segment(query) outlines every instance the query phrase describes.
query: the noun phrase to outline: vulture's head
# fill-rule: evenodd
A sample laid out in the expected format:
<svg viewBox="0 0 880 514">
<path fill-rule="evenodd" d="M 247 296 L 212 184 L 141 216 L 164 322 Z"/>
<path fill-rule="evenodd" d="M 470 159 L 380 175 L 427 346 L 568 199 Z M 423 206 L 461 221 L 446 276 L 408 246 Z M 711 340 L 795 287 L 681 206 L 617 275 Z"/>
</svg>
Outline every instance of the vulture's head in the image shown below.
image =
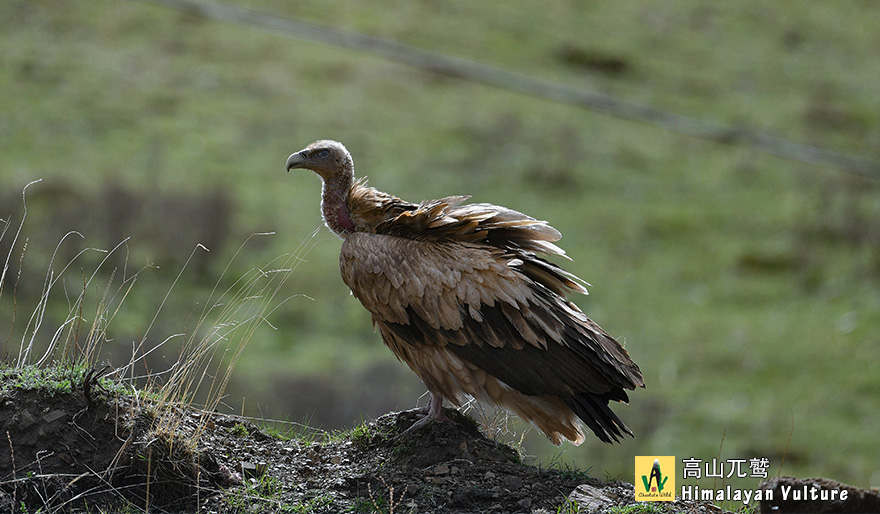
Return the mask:
<svg viewBox="0 0 880 514">
<path fill-rule="evenodd" d="M 341 143 L 331 140 L 319 140 L 311 144 L 304 149 L 291 155 L 287 161 L 287 170 L 296 169 L 308 169 L 314 171 L 323 178 L 325 182 L 331 182 L 335 179 L 353 177 L 353 163 L 350 153 Z"/>
</svg>

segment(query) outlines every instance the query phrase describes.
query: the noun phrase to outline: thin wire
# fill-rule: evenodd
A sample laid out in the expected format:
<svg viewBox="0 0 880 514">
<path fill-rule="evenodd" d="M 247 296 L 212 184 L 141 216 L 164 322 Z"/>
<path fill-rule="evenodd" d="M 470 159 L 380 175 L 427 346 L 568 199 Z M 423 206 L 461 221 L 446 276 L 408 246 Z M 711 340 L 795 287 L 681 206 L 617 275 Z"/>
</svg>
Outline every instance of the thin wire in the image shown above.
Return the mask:
<svg viewBox="0 0 880 514">
<path fill-rule="evenodd" d="M 380 38 L 278 17 L 230 5 L 214 2 L 210 3 L 187 0 L 140 0 L 211 19 L 255 28 L 285 37 L 366 52 L 410 66 L 532 96 L 575 105 L 597 112 L 620 118 L 651 124 L 674 132 L 730 145 L 749 147 L 770 154 L 807 163 L 831 167 L 869 178 L 880 179 L 880 162 L 867 157 L 844 153 L 804 144 L 757 132 L 744 127 L 736 127 L 664 111 L 611 96 L 513 72 L 488 65 L 411 46 Z"/>
</svg>

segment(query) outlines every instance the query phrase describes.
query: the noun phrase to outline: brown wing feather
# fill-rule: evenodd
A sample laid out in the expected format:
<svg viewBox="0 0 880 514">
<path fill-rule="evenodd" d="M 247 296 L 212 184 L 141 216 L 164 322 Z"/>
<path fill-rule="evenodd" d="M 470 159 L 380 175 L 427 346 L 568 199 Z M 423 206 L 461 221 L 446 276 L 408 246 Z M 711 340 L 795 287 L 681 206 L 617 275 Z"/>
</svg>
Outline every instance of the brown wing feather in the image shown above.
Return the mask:
<svg viewBox="0 0 880 514">
<path fill-rule="evenodd" d="M 342 278 L 377 321 L 387 325 L 411 344 L 452 345 L 456 353 L 474 362 L 485 361 L 484 369 L 496 368 L 494 376 L 509 375 L 506 383 L 528 394 L 571 394 L 579 392 L 604 393 L 615 387 L 633 388 L 642 385 L 640 372 L 619 344 L 575 307 L 518 269 L 517 259 L 499 250 L 467 244 L 416 241 L 382 235 L 355 233 L 345 241 L 341 254 Z M 493 353 L 487 348 L 508 348 L 513 351 L 505 354 Z"/>
<path fill-rule="evenodd" d="M 430 377 L 433 368 L 416 358 L 418 346 L 442 347 L 525 396 L 558 396 L 605 441 L 630 430 L 606 407 L 609 399 L 627 401 L 625 390 L 644 385 L 640 372 L 625 350 L 611 337 L 556 292 L 569 288 L 570 275 L 529 253 L 468 242 L 415 240 L 381 234 L 353 233 L 344 241 L 340 259 L 343 280 L 368 310 L 390 348 L 430 386 L 450 379 L 446 377 Z M 460 392 L 489 396 L 463 387 L 443 386 L 446 391 L 434 391 L 454 399 Z"/>
<path fill-rule="evenodd" d="M 577 426 L 578 416 L 605 442 L 630 431 L 607 406 L 609 400 L 627 401 L 625 390 L 644 385 L 640 371 L 622 347 L 564 296 L 571 292 L 586 293 L 585 282 L 535 254 L 566 255 L 555 243 L 562 235 L 547 223 L 507 208 L 484 203 L 462 204 L 469 197 L 448 197 L 412 205 L 358 183 L 349 197 L 349 206 L 362 231 L 347 235 L 339 258 L 343 279 L 371 314 L 387 345 L 421 377 L 431 391 L 453 400 L 466 393 L 504 404 L 539 426 L 556 443 L 563 436 L 578 442 L 584 438 Z"/>
<path fill-rule="evenodd" d="M 415 208 L 397 216 L 389 216 L 376 226 L 374 232 L 417 240 L 475 242 L 523 251 L 544 253 L 564 256 L 565 252 L 553 243 L 562 237 L 557 230 L 546 223 L 514 210 L 492 204 L 480 203 L 459 205 L 470 197 L 464 196 L 453 196 L 423 202 Z"/>
</svg>

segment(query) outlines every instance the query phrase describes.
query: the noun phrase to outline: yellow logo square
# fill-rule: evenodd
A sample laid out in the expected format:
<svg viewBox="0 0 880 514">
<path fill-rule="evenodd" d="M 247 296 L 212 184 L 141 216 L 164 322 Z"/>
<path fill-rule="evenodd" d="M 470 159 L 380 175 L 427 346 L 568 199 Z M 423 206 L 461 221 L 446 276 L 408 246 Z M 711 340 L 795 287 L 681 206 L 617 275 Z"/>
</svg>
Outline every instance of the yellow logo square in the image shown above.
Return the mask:
<svg viewBox="0 0 880 514">
<path fill-rule="evenodd" d="M 635 477 L 634 481 L 636 501 L 675 501 L 675 456 L 635 456 Z"/>
</svg>

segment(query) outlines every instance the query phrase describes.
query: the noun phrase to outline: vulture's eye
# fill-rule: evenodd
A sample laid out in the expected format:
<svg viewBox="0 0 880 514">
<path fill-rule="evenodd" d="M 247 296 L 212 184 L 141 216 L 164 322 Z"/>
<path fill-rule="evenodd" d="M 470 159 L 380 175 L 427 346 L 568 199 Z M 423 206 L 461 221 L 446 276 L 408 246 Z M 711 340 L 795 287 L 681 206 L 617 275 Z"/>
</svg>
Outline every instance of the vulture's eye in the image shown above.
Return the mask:
<svg viewBox="0 0 880 514">
<path fill-rule="evenodd" d="M 318 155 L 321 158 L 326 158 L 329 154 L 329 150 L 328 150 L 324 149 L 326 150 L 321 150 Z"/>
</svg>

